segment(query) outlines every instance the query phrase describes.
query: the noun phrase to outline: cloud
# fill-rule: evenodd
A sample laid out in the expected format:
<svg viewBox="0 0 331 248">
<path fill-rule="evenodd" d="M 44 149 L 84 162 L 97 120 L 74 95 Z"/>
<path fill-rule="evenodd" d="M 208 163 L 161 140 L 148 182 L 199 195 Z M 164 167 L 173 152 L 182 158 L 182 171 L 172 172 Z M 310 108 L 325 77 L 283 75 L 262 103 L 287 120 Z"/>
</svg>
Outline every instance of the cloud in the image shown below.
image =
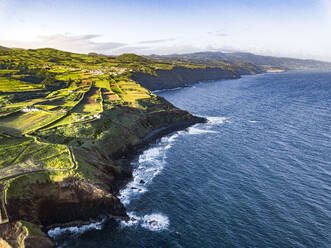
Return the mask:
<svg viewBox="0 0 331 248">
<path fill-rule="evenodd" d="M 191 45 L 191 44 L 183 42 L 177 42 L 177 43 L 170 45 L 148 46 L 141 46 L 131 45 L 125 46 L 112 50 L 111 53 L 113 55 L 117 55 L 130 52 L 135 53 L 142 55 L 149 55 L 153 54 L 164 55 L 178 53 L 176 54 L 189 53 L 202 51 L 206 51 L 206 47 L 201 48 L 201 47 Z"/>
<path fill-rule="evenodd" d="M 155 40 L 151 40 L 141 41 L 137 43 L 139 44 L 149 44 L 160 43 L 172 41 L 174 41 L 177 39 L 171 38 L 167 39 L 163 39 Z"/>
<path fill-rule="evenodd" d="M 128 44 L 116 42 L 98 42 L 93 40 L 93 39 L 101 37 L 100 35 L 96 34 L 77 35 L 65 34 L 56 34 L 54 35 L 47 35 L 39 36 L 37 41 L 30 42 L 14 41 L 0 41 L 3 44 L 12 47 L 35 48 L 49 47 L 63 50 L 68 51 L 80 53 L 97 52 L 106 52 L 111 50 L 117 48 L 127 45 Z"/>
<path fill-rule="evenodd" d="M 126 45 L 127 44 L 115 42 L 96 42 L 92 40 L 102 36 L 95 34 L 87 34 L 85 35 L 58 35 L 40 36 L 41 43 L 51 47 L 56 47 L 65 50 L 81 52 L 103 52 Z"/>
</svg>

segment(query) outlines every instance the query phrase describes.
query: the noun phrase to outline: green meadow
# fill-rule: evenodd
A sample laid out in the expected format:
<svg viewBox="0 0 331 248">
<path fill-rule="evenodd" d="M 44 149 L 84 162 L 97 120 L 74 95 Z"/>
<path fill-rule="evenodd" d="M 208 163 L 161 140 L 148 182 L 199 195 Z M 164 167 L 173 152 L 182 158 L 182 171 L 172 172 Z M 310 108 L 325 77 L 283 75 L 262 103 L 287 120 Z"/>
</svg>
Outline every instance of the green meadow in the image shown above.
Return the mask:
<svg viewBox="0 0 331 248">
<path fill-rule="evenodd" d="M 92 54 L 76 54 L 47 48 L 45 49 L 10 49 L 0 50 L 0 180 L 13 177 L 15 182 L 15 177 L 36 178 L 33 172 L 43 173 L 38 177 L 43 177 L 47 174 L 49 180 L 57 181 L 71 175 L 87 177 L 93 169 L 81 159 L 74 163 L 75 154 L 69 150 L 72 140 L 71 136 L 78 140 L 88 137 L 98 137 L 98 128 L 94 125 L 110 111 L 123 118 L 127 107 L 139 109 L 146 108 L 140 101 L 153 98 L 153 94 L 130 79 L 131 72 L 140 71 L 155 74 L 155 70 L 161 68 L 173 68 L 167 64 L 157 63 L 145 58 L 131 54 L 115 57 Z M 116 131 L 124 126 L 120 125 L 108 129 Z M 68 138 L 60 139 L 58 135 L 59 131 Z M 56 132 L 58 133 L 46 137 L 41 134 Z M 93 130 L 89 133 L 83 133 L 85 128 Z M 12 181 L 10 185 L 17 185 Z M 131 123 L 128 118 L 125 122 Z M 114 125 L 118 122 L 113 120 Z"/>
<path fill-rule="evenodd" d="M 132 54 L 124 54 L 116 57 L 97 54 L 76 54 L 49 48 L 39 49 L 14 49 L 0 49 L 0 181 L 6 180 L 11 186 L 9 193 L 23 196 L 24 186 L 30 182 L 59 181 L 71 176 L 98 181 L 95 176 L 100 174 L 92 162 L 85 162 L 86 158 L 77 152 L 82 150 L 93 151 L 92 147 L 97 144 L 105 150 L 105 154 L 94 154 L 95 157 L 107 158 L 107 151 L 118 149 L 123 143 L 123 138 L 133 143 L 137 141 L 137 137 L 134 133 L 143 125 L 140 119 L 142 115 L 169 109 L 169 105 L 131 79 L 132 73 L 141 72 L 156 76 L 159 69 L 170 70 L 177 66 L 189 68 L 205 68 L 207 65 L 178 60 L 151 59 Z M 115 177 L 113 173 L 119 173 L 120 167 L 110 164 L 112 172 L 101 174 L 110 180 Z"/>
</svg>

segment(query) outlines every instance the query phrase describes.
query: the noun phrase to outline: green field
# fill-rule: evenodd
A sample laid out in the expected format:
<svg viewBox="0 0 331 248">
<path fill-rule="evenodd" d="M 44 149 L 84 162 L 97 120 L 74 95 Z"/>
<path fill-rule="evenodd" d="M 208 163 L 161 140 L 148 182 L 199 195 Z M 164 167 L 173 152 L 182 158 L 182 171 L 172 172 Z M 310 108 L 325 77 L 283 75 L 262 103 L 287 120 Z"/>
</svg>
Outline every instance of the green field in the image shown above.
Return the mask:
<svg viewBox="0 0 331 248">
<path fill-rule="evenodd" d="M 31 84 L 27 82 L 22 81 L 11 78 L 5 77 L 0 77 L 0 92 L 14 92 L 31 91 L 35 91 L 42 90 L 44 89 L 43 85 L 37 84 Z"/>
<path fill-rule="evenodd" d="M 165 61 L 153 60 L 132 54 L 124 54 L 116 57 L 91 54 L 76 54 L 47 48 L 43 49 L 0 49 L 0 137 L 2 144 L 0 148 L 0 174 L 7 175 L 38 168 L 49 172 L 55 168 L 73 168 L 67 144 L 78 146 L 90 138 L 92 143 L 97 139 L 102 139 L 107 133 L 102 131 L 102 124 L 105 120 L 107 125 L 112 124 L 108 129 L 108 134 L 112 134 L 112 130 L 117 130 L 135 127 L 135 122 L 130 122 L 131 114 L 126 119 L 126 113 L 132 109 L 142 111 L 153 104 L 155 97 L 151 92 L 130 79 L 132 72 L 142 72 L 156 75 L 156 70 L 160 69 L 171 70 L 174 66 L 197 67 L 203 67 L 203 65 L 184 63 L 180 61 Z M 53 179 L 57 174 L 61 179 L 65 172 L 61 171 L 53 172 Z M 83 173 L 89 173 L 90 169 L 85 168 Z M 78 168 L 75 173 L 82 173 Z M 119 119 L 125 122 L 120 123 Z"/>
</svg>

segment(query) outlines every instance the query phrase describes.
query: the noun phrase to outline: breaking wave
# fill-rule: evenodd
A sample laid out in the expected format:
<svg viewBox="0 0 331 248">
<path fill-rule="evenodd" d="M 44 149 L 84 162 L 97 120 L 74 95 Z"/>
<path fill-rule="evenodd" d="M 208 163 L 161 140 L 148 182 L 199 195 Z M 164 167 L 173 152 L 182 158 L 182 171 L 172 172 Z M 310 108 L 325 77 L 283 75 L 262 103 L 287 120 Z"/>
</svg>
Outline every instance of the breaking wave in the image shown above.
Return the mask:
<svg viewBox="0 0 331 248">
<path fill-rule="evenodd" d="M 228 118 L 226 117 L 214 117 L 206 116 L 208 117 L 204 117 L 208 120 L 208 124 L 214 125 L 218 125 L 223 124 L 226 122 L 230 122 Z"/>
<path fill-rule="evenodd" d="M 138 160 L 132 163 L 133 167 L 135 168 L 133 171 L 133 180 L 127 184 L 125 188 L 121 190 L 118 196 L 122 203 L 126 206 L 130 203 L 131 199 L 138 197 L 142 193 L 146 192 L 149 185 L 155 176 L 159 174 L 163 169 L 166 162 L 166 151 L 171 148 L 175 140 L 183 131 L 180 131 L 175 133 L 170 136 L 163 137 L 158 144 L 153 145 L 153 146 L 146 150 L 139 156 Z"/>
<path fill-rule="evenodd" d="M 122 220 L 121 224 L 123 228 L 125 227 L 140 226 L 151 231 L 160 231 L 167 230 L 170 224 L 169 219 L 169 218 L 161 213 L 154 213 L 149 215 L 145 215 L 141 217 L 136 215 L 134 212 L 130 212 L 132 213 L 128 213 L 130 220 L 126 222 Z"/>
<path fill-rule="evenodd" d="M 208 130 L 200 129 L 195 127 L 191 127 L 188 129 L 188 133 L 191 134 L 197 134 L 195 135 L 200 134 L 213 133 L 217 133 L 217 132 L 212 130 Z"/>
<path fill-rule="evenodd" d="M 92 230 L 101 230 L 106 220 L 106 218 L 103 218 L 101 221 L 92 223 L 86 225 L 69 227 L 62 227 L 64 228 L 58 227 L 54 228 L 49 230 L 48 233 L 49 236 L 54 239 L 60 236 L 65 235 L 78 236 L 82 234 L 87 231 Z"/>
</svg>

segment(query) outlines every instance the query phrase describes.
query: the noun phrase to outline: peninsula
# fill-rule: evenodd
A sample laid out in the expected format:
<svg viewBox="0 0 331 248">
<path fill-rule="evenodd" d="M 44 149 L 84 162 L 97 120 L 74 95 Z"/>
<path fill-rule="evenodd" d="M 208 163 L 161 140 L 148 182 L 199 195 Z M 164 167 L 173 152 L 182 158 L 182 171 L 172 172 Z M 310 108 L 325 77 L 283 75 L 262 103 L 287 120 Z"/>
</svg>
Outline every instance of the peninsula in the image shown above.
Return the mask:
<svg viewBox="0 0 331 248">
<path fill-rule="evenodd" d="M 96 220 L 101 215 L 127 220 L 126 210 L 116 195 L 119 191 L 132 177 L 131 160 L 150 142 L 166 134 L 206 120 L 179 109 L 164 99 L 154 94 L 153 90 L 181 87 L 200 81 L 238 78 L 244 74 L 253 74 L 265 72 L 269 70 L 286 70 L 285 66 L 255 64 L 245 61 L 183 59 L 176 57 L 144 57 L 133 54 L 124 54 L 116 57 L 97 54 L 76 54 L 48 48 L 42 49 L 21 49 L 0 47 L 0 235 L 0 247 L 54 247 L 54 243 L 46 234 L 47 229 L 58 226 L 78 225 Z"/>
</svg>

